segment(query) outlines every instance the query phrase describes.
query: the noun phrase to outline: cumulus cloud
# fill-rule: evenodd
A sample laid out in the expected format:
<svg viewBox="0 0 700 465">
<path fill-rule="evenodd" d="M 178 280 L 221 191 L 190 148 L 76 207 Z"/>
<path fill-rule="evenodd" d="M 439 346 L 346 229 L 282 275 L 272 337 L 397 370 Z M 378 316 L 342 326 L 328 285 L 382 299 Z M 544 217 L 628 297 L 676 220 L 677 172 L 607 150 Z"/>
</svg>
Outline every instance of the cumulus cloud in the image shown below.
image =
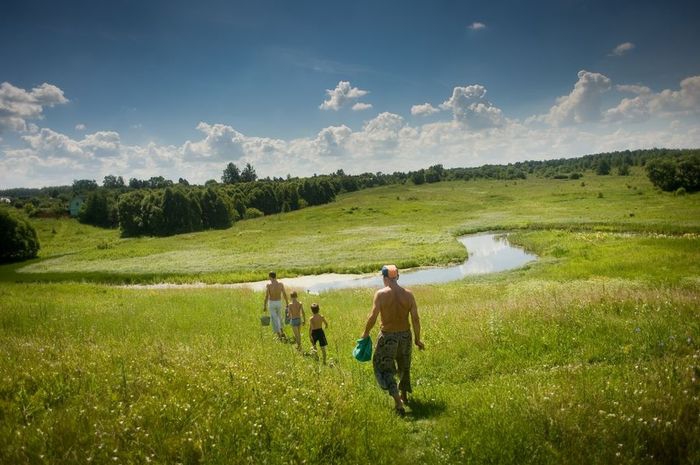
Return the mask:
<svg viewBox="0 0 700 465">
<path fill-rule="evenodd" d="M 482 30 L 486 28 L 486 26 L 484 23 L 480 22 L 474 22 L 468 26 L 469 29 L 475 31 Z"/>
<path fill-rule="evenodd" d="M 643 121 L 653 117 L 673 117 L 695 115 L 700 114 L 700 75 L 686 78 L 681 81 L 679 90 L 666 89 L 658 93 L 653 93 L 649 88 L 642 86 L 618 86 L 618 90 L 624 90 L 638 94 L 633 98 L 625 98 L 616 106 L 606 111 L 605 116 L 606 121 Z"/>
<path fill-rule="evenodd" d="M 436 113 L 440 111 L 439 109 L 434 107 L 429 103 L 425 103 L 423 104 L 413 105 L 410 110 L 411 114 L 415 116 L 415 115 L 426 116 Z"/>
<path fill-rule="evenodd" d="M 369 109 L 370 109 L 374 106 L 372 104 L 357 102 L 352 106 L 352 110 L 355 111 L 361 111 Z"/>
<path fill-rule="evenodd" d="M 58 104 L 64 104 L 68 102 L 61 89 L 53 85 L 46 83 L 34 88 L 30 91 L 20 88 L 14 86 L 8 82 L 3 82 L 0 86 L 0 133 L 8 130 L 17 131 L 27 131 L 27 119 L 41 119 L 43 116 L 43 111 L 44 107 L 52 107 Z"/>
<path fill-rule="evenodd" d="M 558 98 L 555 105 L 550 108 L 549 113 L 542 118 L 550 124 L 556 126 L 562 126 L 577 123 L 597 121 L 601 119 L 601 96 L 611 89 L 611 80 L 602 74 L 581 70 L 578 74 L 578 80 L 570 94 Z"/>
<path fill-rule="evenodd" d="M 326 92 L 328 98 L 318 107 L 323 110 L 332 110 L 336 111 L 352 101 L 367 95 L 369 92 L 365 90 L 362 90 L 356 87 L 352 87 L 349 81 L 340 81 L 337 85 L 335 89 L 327 89 Z"/>
<path fill-rule="evenodd" d="M 80 124 L 76 124 L 75 129 L 75 130 L 80 131 L 85 131 L 86 129 L 86 125 L 81 123 Z"/>
<path fill-rule="evenodd" d="M 444 110 L 451 110 L 455 121 L 459 122 L 472 129 L 480 129 L 501 126 L 505 121 L 501 110 L 486 99 L 486 87 L 476 84 L 464 87 L 455 87 L 451 97 L 440 105 L 440 108 Z"/>
<path fill-rule="evenodd" d="M 196 128 L 205 135 L 204 139 L 192 142 L 188 140 L 184 143 L 183 152 L 186 158 L 192 160 L 205 160 L 209 159 L 228 160 L 234 161 L 240 159 L 244 154 L 244 147 L 243 145 L 245 136 L 228 125 L 220 124 L 211 125 L 201 121 Z"/>
<path fill-rule="evenodd" d="M 647 94 L 651 93 L 651 89 L 649 87 L 638 85 L 616 85 L 615 87 L 617 91 L 636 94 Z"/>
<path fill-rule="evenodd" d="M 614 88 L 628 97 L 606 112 L 601 123 L 601 95 L 612 88 L 611 80 L 600 74 L 581 71 L 573 89 L 569 94 L 559 98 L 549 112 L 532 120 L 551 124 L 530 124 L 505 117 L 502 111 L 486 99 L 486 87 L 477 84 L 453 89 L 451 96 L 438 106 L 428 103 L 412 106 L 411 114 L 418 115 L 443 113 L 439 120 L 424 124 L 410 124 L 399 114 L 383 112 L 367 120 L 356 131 L 345 125 L 329 126 L 310 136 L 285 140 L 247 135 L 226 124 L 202 122 L 197 125 L 200 135 L 177 145 L 124 145 L 116 131 L 101 131 L 73 138 L 28 122 L 21 138 L 25 146 L 21 148 L 0 147 L 0 186 L 30 186 L 67 183 L 76 178 L 100 179 L 109 173 L 142 179 L 160 175 L 170 179 L 184 177 L 193 182 L 202 183 L 209 179 L 219 179 L 227 162 L 252 163 L 260 176 L 306 175 L 332 172 L 341 168 L 350 173 L 420 169 L 438 162 L 448 166 L 476 166 L 487 163 L 505 163 L 528 159 L 540 159 L 630 148 L 700 146 L 700 132 L 696 118 L 700 113 L 700 75 L 683 79 L 677 89 L 667 89 L 657 93 L 642 85 L 619 85 Z M 608 124 L 612 121 L 626 122 L 633 119 L 648 119 L 647 125 Z M 583 126 L 572 124 L 587 121 L 594 123 Z"/>
<path fill-rule="evenodd" d="M 635 44 L 634 44 L 630 42 L 625 42 L 616 46 L 609 54 L 609 56 L 621 56 L 629 52 L 635 48 Z"/>
</svg>

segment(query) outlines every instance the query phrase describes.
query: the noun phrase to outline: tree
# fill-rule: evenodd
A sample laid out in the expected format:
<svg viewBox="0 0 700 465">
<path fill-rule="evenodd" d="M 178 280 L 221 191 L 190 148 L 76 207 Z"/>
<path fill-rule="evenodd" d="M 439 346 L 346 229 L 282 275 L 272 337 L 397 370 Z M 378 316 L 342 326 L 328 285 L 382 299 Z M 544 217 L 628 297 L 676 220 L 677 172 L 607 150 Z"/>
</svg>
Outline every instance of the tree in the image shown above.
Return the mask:
<svg viewBox="0 0 700 465">
<path fill-rule="evenodd" d="M 425 177 L 424 170 L 420 170 L 415 172 L 411 174 L 411 179 L 415 185 L 420 185 L 424 183 L 425 181 Z"/>
<path fill-rule="evenodd" d="M 85 202 L 78 216 L 80 222 L 83 223 L 106 228 L 116 226 L 117 222 L 117 216 L 114 206 L 104 190 L 100 189 L 89 193 Z"/>
<path fill-rule="evenodd" d="M 257 176 L 255 170 L 251 164 L 247 163 L 240 176 L 241 180 L 241 182 L 254 182 L 257 178 Z"/>
<path fill-rule="evenodd" d="M 227 184 L 233 184 L 241 182 L 241 174 L 239 168 L 233 163 L 229 163 L 225 169 L 224 169 L 222 178 L 222 183 Z"/>
<path fill-rule="evenodd" d="M 117 177 L 113 175 L 108 175 L 104 177 L 103 183 L 103 187 L 108 188 L 121 188 L 125 186 L 124 180 L 121 176 Z"/>
<path fill-rule="evenodd" d="M 219 195 L 215 189 L 211 188 L 207 188 L 204 192 L 200 200 L 202 216 L 202 226 L 206 229 L 212 228 L 217 229 L 226 229 L 232 225 L 234 218 L 234 211 L 231 203 L 226 196 Z"/>
<path fill-rule="evenodd" d="M 98 188 L 98 186 L 95 180 L 90 180 L 85 179 L 81 180 L 74 180 L 72 187 L 74 193 L 82 193 L 94 190 Z"/>
<path fill-rule="evenodd" d="M 663 159 L 659 158 L 651 161 L 646 164 L 646 170 L 651 183 L 665 191 L 672 191 L 678 188 L 679 185 L 676 174 L 676 161 L 669 159 Z"/>
<path fill-rule="evenodd" d="M 20 261 L 36 257 L 40 247 L 36 231 L 30 222 L 15 212 L 11 212 L 8 208 L 0 208 L 0 263 Z"/>
<path fill-rule="evenodd" d="M 623 163 L 619 165 L 617 169 L 619 177 L 620 176 L 628 176 L 630 173 L 630 165 L 625 162 L 623 162 Z"/>
<path fill-rule="evenodd" d="M 126 237 L 133 236 L 138 236 L 145 233 L 142 212 L 142 202 L 144 198 L 144 192 L 138 190 L 127 193 L 120 196 L 118 204 L 118 217 L 122 236 Z"/>
<path fill-rule="evenodd" d="M 610 163 L 606 158 L 601 158 L 598 162 L 596 168 L 596 174 L 601 175 L 609 175 L 610 173 L 611 168 Z"/>
</svg>

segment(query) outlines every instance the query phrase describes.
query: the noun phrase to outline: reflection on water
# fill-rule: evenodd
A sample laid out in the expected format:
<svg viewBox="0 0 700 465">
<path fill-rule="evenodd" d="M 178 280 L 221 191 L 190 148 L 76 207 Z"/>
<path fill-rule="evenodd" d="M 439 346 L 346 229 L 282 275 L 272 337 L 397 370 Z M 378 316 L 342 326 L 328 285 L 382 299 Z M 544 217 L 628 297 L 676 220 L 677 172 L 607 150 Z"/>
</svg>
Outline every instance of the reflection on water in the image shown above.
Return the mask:
<svg viewBox="0 0 700 465">
<path fill-rule="evenodd" d="M 469 256 L 463 264 L 455 266 L 419 269 L 415 271 L 409 271 L 400 274 L 399 282 L 403 285 L 430 284 L 441 283 L 458 280 L 466 276 L 491 273 L 519 268 L 525 264 L 536 259 L 535 255 L 526 252 L 522 249 L 511 246 L 505 236 L 496 234 L 480 234 L 478 235 L 464 236 L 458 239 L 466 248 Z M 308 287 L 309 293 L 317 293 L 334 289 L 362 287 L 373 287 L 380 288 L 383 284 L 382 279 L 377 275 L 375 276 L 359 278 L 355 277 L 338 279 L 337 281 L 318 283 Z"/>
</svg>

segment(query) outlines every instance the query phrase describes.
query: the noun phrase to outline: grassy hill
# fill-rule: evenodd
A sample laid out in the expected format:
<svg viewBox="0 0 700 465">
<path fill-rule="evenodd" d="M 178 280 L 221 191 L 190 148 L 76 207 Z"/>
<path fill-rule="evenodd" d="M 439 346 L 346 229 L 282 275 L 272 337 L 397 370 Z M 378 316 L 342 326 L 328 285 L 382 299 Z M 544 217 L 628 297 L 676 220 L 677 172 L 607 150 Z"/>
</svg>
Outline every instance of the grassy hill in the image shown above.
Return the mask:
<svg viewBox="0 0 700 465">
<path fill-rule="evenodd" d="M 700 462 L 700 196 L 675 196 L 653 190 L 641 172 L 629 177 L 588 176 L 581 180 L 476 181 L 378 188 L 340 197 L 334 204 L 238 223 L 228 230 L 157 239 L 120 239 L 115 231 L 94 229 L 66 221 L 39 221 L 42 256 L 33 263 L 2 267 L 0 271 L 0 463 L 368 463 L 639 464 Z M 282 274 L 374 270 L 382 262 L 398 262 L 401 266 L 451 262 L 465 257 L 454 235 L 486 229 L 518 229 L 510 238 L 542 257 L 524 269 L 415 288 L 427 351 L 413 353 L 414 396 L 405 419 L 393 415 L 391 399 L 376 386 L 370 364 L 358 364 L 349 354 L 368 314 L 373 289 L 358 289 L 300 296 L 307 307 L 316 300 L 329 323 L 329 366 L 320 365 L 303 339 L 305 354 L 298 354 L 292 344 L 278 343 L 258 321 L 264 296 L 249 290 L 204 289 L 136 290 L 80 281 L 206 280 L 210 282 L 259 278 L 272 267 Z M 57 283 L 11 281 L 48 278 L 77 281 Z"/>
<path fill-rule="evenodd" d="M 0 276 L 11 279 L 84 279 L 118 281 L 182 281 L 231 282 L 264 279 L 268 270 L 275 269 L 287 276 L 328 272 L 368 272 L 387 262 L 394 262 L 403 268 L 463 261 L 466 256 L 465 250 L 455 239 L 456 235 L 475 231 L 524 228 L 530 230 L 554 228 L 613 231 L 646 231 L 675 234 L 700 232 L 700 203 L 696 195 L 678 197 L 655 190 L 640 169 L 629 176 L 588 176 L 575 181 L 534 178 L 521 181 L 454 181 L 418 186 L 397 184 L 339 196 L 336 203 L 237 223 L 231 229 L 157 238 L 120 239 L 117 231 L 97 229 L 66 220 L 40 220 L 36 222 L 42 246 L 39 261 L 12 267 L 0 267 Z"/>
</svg>

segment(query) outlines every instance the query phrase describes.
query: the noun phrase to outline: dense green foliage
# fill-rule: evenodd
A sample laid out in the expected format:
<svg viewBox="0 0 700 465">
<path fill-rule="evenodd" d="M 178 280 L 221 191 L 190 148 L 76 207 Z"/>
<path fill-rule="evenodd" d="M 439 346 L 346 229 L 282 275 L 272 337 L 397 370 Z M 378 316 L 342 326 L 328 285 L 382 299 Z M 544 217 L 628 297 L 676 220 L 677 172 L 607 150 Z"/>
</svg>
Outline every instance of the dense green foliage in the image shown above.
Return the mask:
<svg viewBox="0 0 700 465">
<path fill-rule="evenodd" d="M 658 158 L 651 161 L 646 165 L 646 169 L 651 182 L 658 187 L 665 191 L 674 191 L 678 189 L 682 189 L 688 192 L 692 192 L 700 190 L 700 153 L 694 153 L 676 158 Z"/>
<path fill-rule="evenodd" d="M 118 219 L 116 203 L 110 192 L 104 189 L 97 189 L 89 192 L 78 217 L 81 223 L 107 228 L 116 227 L 118 224 Z"/>
<path fill-rule="evenodd" d="M 6 207 L 0 207 L 0 263 L 20 261 L 36 257 L 40 247 L 36 231 L 33 225 L 19 214 Z"/>
</svg>

